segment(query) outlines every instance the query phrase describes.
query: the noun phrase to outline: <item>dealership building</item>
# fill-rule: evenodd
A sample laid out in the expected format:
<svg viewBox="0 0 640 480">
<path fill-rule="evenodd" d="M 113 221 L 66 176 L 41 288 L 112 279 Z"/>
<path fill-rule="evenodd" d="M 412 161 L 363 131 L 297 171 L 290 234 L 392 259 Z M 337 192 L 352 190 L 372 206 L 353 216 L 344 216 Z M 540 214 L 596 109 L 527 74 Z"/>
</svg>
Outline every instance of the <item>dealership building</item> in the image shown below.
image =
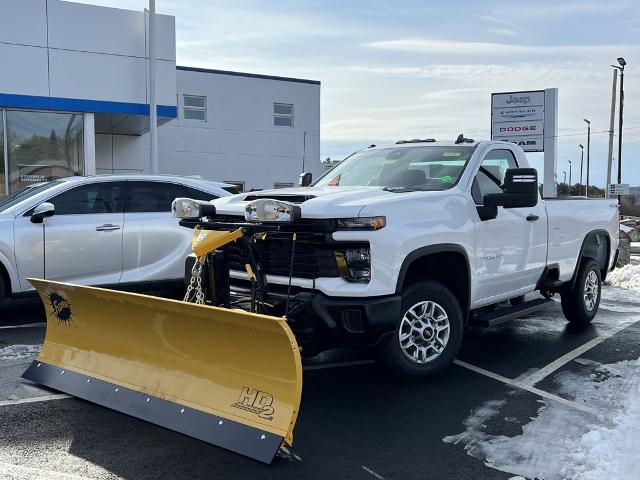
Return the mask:
<svg viewBox="0 0 640 480">
<path fill-rule="evenodd" d="M 118 173 L 150 173 L 149 114 L 150 110 L 148 17 L 146 13 L 54 0 L 1 0 L 0 33 L 0 197 L 35 182 L 64 176 Z M 161 174 L 198 175 L 209 179 L 236 183 L 243 189 L 281 187 L 293 185 L 301 171 L 321 172 L 320 155 L 320 81 L 176 66 L 175 18 L 156 14 L 156 91 L 158 127 L 158 169 Z"/>
</svg>

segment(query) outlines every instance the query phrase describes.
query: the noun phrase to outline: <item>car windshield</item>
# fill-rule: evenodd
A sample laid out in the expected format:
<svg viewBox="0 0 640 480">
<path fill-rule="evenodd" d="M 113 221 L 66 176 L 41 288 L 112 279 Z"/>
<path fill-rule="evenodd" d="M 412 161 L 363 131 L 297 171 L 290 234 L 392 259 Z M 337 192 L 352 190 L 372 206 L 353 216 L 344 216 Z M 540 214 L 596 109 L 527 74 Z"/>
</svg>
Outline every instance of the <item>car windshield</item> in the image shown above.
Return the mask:
<svg viewBox="0 0 640 480">
<path fill-rule="evenodd" d="M 475 148 L 471 146 L 457 146 L 447 147 L 433 146 L 397 147 L 361 151 L 344 160 L 316 182 L 313 186 L 376 186 L 394 188 L 437 191 L 449 189 L 456 184 Z"/>
<path fill-rule="evenodd" d="M 24 200 L 28 198 L 52 187 L 57 184 L 62 183 L 61 181 L 55 180 L 36 184 L 22 189 L 10 194 L 3 198 L 0 198 L 0 212 L 4 211 Z"/>
</svg>

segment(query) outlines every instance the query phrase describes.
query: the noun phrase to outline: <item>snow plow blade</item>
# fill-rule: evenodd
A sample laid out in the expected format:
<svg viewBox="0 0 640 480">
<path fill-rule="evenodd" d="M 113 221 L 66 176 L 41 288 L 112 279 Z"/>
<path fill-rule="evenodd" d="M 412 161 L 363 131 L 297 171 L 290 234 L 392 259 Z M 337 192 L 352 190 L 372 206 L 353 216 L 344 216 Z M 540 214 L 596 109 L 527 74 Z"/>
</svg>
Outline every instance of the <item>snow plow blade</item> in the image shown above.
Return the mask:
<svg viewBox="0 0 640 480">
<path fill-rule="evenodd" d="M 36 288 L 45 306 L 47 317 L 46 337 L 40 354 L 23 375 L 26 379 L 147 421 L 267 463 L 271 462 L 283 442 L 290 445 L 300 403 L 302 386 L 302 369 L 299 349 L 291 331 L 282 318 L 104 289 L 34 279 L 30 281 Z"/>
</svg>

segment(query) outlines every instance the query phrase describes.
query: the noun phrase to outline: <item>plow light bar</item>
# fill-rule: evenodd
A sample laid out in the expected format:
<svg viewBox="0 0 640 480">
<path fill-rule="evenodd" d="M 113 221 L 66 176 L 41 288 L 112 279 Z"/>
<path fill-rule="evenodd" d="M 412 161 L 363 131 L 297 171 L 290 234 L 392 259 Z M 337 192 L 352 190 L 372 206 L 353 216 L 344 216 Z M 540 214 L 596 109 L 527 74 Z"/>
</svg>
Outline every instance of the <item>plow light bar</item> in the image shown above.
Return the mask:
<svg viewBox="0 0 640 480">
<path fill-rule="evenodd" d="M 300 207 L 291 203 L 268 199 L 258 199 L 247 204 L 245 208 L 245 220 L 252 222 L 292 222 L 301 218 Z"/>
<path fill-rule="evenodd" d="M 207 216 L 212 216 L 216 214 L 215 206 L 210 203 L 186 198 L 176 198 L 172 203 L 172 212 L 173 216 L 182 219 L 198 219 Z"/>
</svg>

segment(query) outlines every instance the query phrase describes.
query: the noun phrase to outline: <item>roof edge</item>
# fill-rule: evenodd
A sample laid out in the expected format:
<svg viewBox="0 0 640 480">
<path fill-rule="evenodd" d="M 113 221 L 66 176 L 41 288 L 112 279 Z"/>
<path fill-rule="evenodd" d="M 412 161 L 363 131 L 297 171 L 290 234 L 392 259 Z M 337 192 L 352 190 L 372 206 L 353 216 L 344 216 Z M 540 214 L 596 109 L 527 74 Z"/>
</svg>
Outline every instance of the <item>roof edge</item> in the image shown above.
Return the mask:
<svg viewBox="0 0 640 480">
<path fill-rule="evenodd" d="M 275 76 L 269 75 L 252 73 L 229 71 L 223 70 L 202 68 L 198 67 L 176 66 L 176 70 L 196 72 L 203 73 L 216 74 L 245 77 L 256 78 L 288 82 L 301 83 L 320 85 L 321 81 L 313 80 L 288 77 Z"/>
</svg>

